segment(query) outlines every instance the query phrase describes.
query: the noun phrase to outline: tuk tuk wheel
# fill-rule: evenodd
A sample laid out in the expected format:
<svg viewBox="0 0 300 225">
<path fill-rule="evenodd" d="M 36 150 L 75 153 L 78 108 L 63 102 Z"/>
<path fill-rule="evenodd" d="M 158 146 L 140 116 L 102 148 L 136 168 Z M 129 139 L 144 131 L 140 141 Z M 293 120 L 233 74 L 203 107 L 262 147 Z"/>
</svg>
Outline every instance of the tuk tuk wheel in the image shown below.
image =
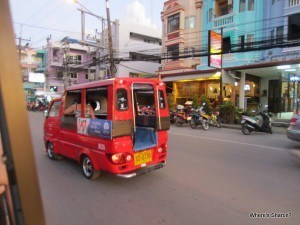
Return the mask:
<svg viewBox="0 0 300 225">
<path fill-rule="evenodd" d="M 83 175 L 88 179 L 93 179 L 97 178 L 100 174 L 100 171 L 97 171 L 95 170 L 91 160 L 88 156 L 84 155 L 81 160 L 81 167 Z"/>
<path fill-rule="evenodd" d="M 52 160 L 61 159 L 61 157 L 54 153 L 54 148 L 53 143 L 49 142 L 48 142 L 46 151 L 47 151 L 48 158 Z"/>
</svg>

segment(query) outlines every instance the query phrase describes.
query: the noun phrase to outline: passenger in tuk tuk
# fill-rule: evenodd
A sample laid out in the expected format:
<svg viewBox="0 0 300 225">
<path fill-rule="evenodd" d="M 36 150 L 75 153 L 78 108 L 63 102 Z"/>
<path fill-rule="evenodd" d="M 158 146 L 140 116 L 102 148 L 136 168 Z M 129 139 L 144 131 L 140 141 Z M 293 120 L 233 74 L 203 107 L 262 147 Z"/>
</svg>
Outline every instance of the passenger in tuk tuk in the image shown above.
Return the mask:
<svg viewBox="0 0 300 225">
<path fill-rule="evenodd" d="M 68 108 L 64 110 L 64 114 L 75 114 L 75 117 L 80 117 L 81 113 L 81 103 L 75 103 L 69 107 Z M 97 119 L 94 113 L 95 108 L 96 110 L 97 104 L 95 101 L 89 101 L 89 102 L 86 108 L 85 116 L 93 119 Z M 63 97 L 63 103 L 65 107 L 65 97 Z"/>
</svg>

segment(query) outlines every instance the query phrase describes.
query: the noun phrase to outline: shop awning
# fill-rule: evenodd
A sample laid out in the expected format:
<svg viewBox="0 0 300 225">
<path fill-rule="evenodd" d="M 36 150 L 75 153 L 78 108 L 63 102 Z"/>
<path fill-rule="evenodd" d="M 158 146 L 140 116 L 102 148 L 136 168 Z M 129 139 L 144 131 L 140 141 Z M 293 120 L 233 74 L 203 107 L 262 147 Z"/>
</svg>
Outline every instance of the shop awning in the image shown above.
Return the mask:
<svg viewBox="0 0 300 225">
<path fill-rule="evenodd" d="M 198 74 L 188 75 L 172 76 L 167 76 L 162 78 L 162 81 L 166 82 L 173 81 L 178 81 L 197 80 L 201 80 L 210 78 L 213 79 L 218 79 L 215 77 L 211 77 L 216 74 L 214 73 L 216 72 L 212 72 L 210 73 L 206 73 Z"/>
</svg>

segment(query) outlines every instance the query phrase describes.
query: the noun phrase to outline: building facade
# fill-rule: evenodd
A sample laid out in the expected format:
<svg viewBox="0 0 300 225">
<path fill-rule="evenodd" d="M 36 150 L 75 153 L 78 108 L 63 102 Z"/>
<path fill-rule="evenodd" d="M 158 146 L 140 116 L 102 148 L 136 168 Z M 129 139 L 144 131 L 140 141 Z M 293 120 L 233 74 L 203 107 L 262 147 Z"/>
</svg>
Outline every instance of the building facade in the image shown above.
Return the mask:
<svg viewBox="0 0 300 225">
<path fill-rule="evenodd" d="M 269 110 L 275 113 L 298 111 L 298 90 L 300 31 L 299 6 L 300 2 L 296 0 L 268 0 L 264 1 L 252 0 L 207 0 L 197 1 L 181 0 L 175 1 L 169 0 L 164 3 L 164 9 L 162 13 L 163 33 L 163 49 L 167 59 L 163 61 L 163 70 L 160 75 L 164 81 L 168 82 L 176 103 L 181 104 L 186 100 L 190 100 L 197 96 L 203 95 L 212 101 L 218 98 L 222 101 L 226 99 L 234 103 L 237 107 L 248 110 L 261 110 L 264 105 L 268 105 Z M 196 18 L 200 16 L 198 28 L 198 35 L 194 44 L 196 48 L 196 54 L 190 55 L 184 55 L 185 37 L 186 32 L 183 28 L 183 17 L 193 14 L 191 9 L 193 4 L 196 9 Z M 209 67 L 209 59 L 210 52 L 208 44 L 211 40 L 208 31 L 214 31 L 221 36 L 220 45 L 222 45 L 222 63 L 219 68 Z M 194 56 L 196 68 L 180 66 L 188 64 L 190 56 Z M 288 66 L 287 70 L 282 70 L 282 65 Z M 177 41 L 181 47 L 174 47 Z M 175 31 L 170 29 L 175 24 Z M 178 16 L 178 20 L 173 19 Z"/>
</svg>

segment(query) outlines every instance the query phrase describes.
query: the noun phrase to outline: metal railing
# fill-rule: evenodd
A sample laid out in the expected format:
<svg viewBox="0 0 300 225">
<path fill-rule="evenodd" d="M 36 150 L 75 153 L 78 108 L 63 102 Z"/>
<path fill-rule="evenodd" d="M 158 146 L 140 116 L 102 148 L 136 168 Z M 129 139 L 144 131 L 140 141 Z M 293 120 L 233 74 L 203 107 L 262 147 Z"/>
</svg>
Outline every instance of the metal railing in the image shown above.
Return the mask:
<svg viewBox="0 0 300 225">
<path fill-rule="evenodd" d="M 226 25 L 230 24 L 234 22 L 234 14 L 232 13 L 230 14 L 229 14 L 219 17 L 213 19 L 214 26 L 215 28 L 220 27 L 222 27 Z"/>
</svg>

